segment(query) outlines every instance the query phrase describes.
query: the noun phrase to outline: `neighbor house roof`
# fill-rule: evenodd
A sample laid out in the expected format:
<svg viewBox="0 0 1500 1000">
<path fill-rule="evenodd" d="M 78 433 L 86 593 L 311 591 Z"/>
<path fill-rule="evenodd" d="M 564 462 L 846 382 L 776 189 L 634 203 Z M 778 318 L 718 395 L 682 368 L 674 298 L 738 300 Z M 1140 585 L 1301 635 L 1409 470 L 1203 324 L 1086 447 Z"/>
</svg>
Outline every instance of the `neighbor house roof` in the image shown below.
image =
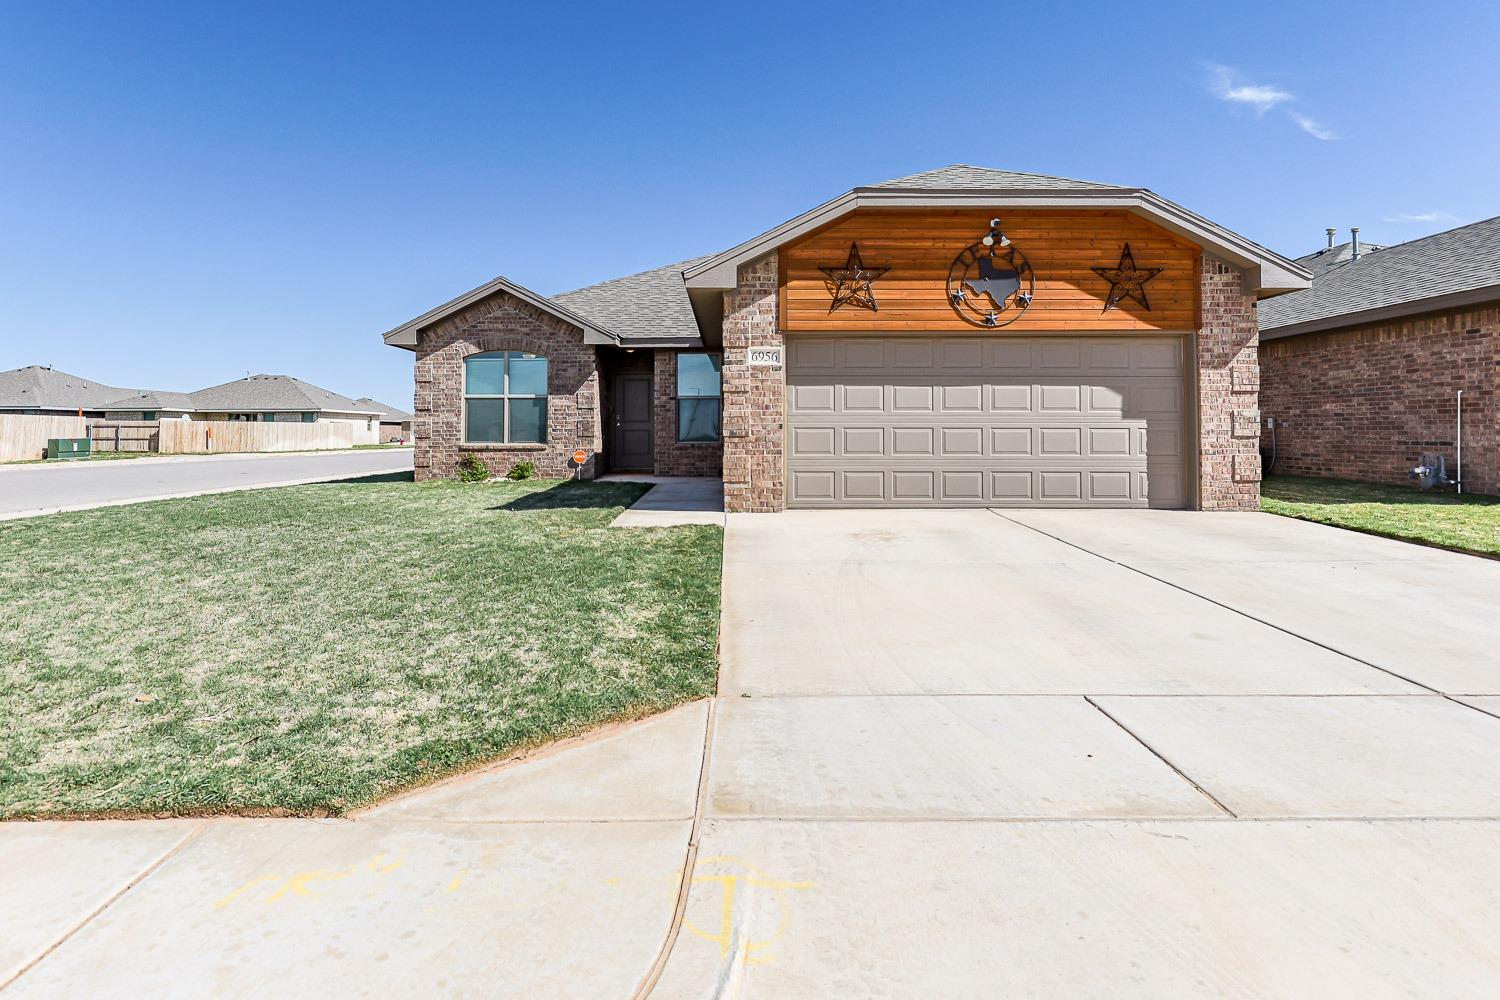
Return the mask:
<svg viewBox="0 0 1500 1000">
<path fill-rule="evenodd" d="M 1046 207 L 1121 208 L 1140 215 L 1245 270 L 1252 287 L 1266 296 L 1307 287 L 1310 275 L 1303 267 L 1146 189 L 956 164 L 939 169 L 855 188 L 791 220 L 688 268 L 684 276 L 689 289 L 729 289 L 736 285 L 738 267 L 858 209 L 868 207 Z"/>
<path fill-rule="evenodd" d="M 109 386 L 45 366 L 32 365 L 0 373 L 0 408 L 8 409 L 23 408 L 70 410 L 79 409 L 100 409 L 109 401 L 137 390 Z"/>
<path fill-rule="evenodd" d="M 683 278 L 684 270 L 708 258 L 700 257 L 635 274 L 610 280 L 552 296 L 552 300 L 596 322 L 602 327 L 618 335 L 621 341 L 658 343 L 676 339 L 691 344 L 699 339 L 700 333 Z"/>
<path fill-rule="evenodd" d="M 414 419 L 413 414 L 401 410 L 368 397 L 360 397 L 353 402 L 364 410 L 380 411 L 382 422 L 406 422 Z"/>
<path fill-rule="evenodd" d="M 193 406 L 202 411 L 245 412 L 274 411 L 324 411 L 365 414 L 377 414 L 377 410 L 357 404 L 354 400 L 290 376 L 260 374 L 190 393 Z"/>
<path fill-rule="evenodd" d="M 1351 261 L 1353 254 L 1353 242 L 1345 242 L 1296 258 L 1295 261 L 1308 269 L 1315 277 L 1333 268 Z M 1372 253 L 1384 249 L 1382 245 L 1362 243 L 1359 248 L 1361 257 L 1368 253 Z"/>
<path fill-rule="evenodd" d="M 144 391 L 116 399 L 100 408 L 106 411 L 149 411 L 153 410 L 192 411 L 197 409 L 190 393 L 159 391 Z"/>
<path fill-rule="evenodd" d="M 1320 271 L 1309 288 L 1261 304 L 1257 312 L 1264 340 L 1500 299 L 1500 217 L 1496 217 L 1386 248 Z"/>
</svg>

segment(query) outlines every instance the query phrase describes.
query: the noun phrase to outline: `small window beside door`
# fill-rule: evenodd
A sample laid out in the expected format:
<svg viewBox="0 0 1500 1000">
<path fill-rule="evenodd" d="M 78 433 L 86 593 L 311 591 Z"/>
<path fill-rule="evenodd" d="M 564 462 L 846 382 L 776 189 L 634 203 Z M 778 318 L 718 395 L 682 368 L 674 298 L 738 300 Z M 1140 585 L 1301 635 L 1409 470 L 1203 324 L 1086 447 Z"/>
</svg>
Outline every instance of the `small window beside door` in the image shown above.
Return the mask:
<svg viewBox="0 0 1500 1000">
<path fill-rule="evenodd" d="M 478 354 L 465 358 L 464 437 L 465 443 L 546 443 L 547 422 L 548 364 L 546 357 L 526 352 L 509 351 Z"/>
<path fill-rule="evenodd" d="M 721 441 L 721 358 L 719 354 L 697 353 L 680 353 L 676 355 L 677 393 L 677 441 L 688 443 L 708 443 Z"/>
</svg>

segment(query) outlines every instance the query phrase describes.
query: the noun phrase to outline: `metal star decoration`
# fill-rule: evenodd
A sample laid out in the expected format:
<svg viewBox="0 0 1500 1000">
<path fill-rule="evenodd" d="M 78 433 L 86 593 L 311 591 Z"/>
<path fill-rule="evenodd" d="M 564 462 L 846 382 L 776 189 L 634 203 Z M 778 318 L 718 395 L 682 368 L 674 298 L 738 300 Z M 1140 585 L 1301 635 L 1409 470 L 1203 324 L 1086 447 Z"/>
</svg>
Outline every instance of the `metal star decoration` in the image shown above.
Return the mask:
<svg viewBox="0 0 1500 1000">
<path fill-rule="evenodd" d="M 1090 269 L 1112 283 L 1104 310 L 1114 309 L 1123 299 L 1133 300 L 1149 311 L 1150 307 L 1144 287 L 1145 283 L 1161 273 L 1164 268 L 1139 268 L 1135 263 L 1130 246 L 1126 242 L 1117 266 L 1113 268 L 1095 267 Z"/>
<path fill-rule="evenodd" d="M 832 302 L 829 312 L 836 310 L 847 303 L 875 311 L 879 309 L 870 285 L 890 269 L 886 267 L 866 267 L 863 263 L 856 243 L 851 243 L 848 257 L 844 267 L 820 267 L 832 285 Z"/>
</svg>

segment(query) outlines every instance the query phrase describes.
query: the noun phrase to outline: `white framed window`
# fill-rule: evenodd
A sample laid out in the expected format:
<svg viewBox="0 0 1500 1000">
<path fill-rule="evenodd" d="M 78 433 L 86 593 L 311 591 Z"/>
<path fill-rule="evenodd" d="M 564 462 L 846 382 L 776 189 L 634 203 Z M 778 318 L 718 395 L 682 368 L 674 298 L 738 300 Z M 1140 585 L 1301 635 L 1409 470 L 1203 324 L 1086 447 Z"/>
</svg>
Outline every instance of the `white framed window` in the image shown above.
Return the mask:
<svg viewBox="0 0 1500 1000">
<path fill-rule="evenodd" d="M 469 443 L 545 443 L 547 430 L 548 360 L 543 356 L 527 352 L 501 351 L 472 355 L 465 359 L 464 412 L 464 442 Z"/>
<path fill-rule="evenodd" d="M 721 440 L 721 425 L 722 359 L 718 353 L 678 353 L 676 357 L 677 415 L 677 441 L 688 443 L 711 443 Z"/>
</svg>

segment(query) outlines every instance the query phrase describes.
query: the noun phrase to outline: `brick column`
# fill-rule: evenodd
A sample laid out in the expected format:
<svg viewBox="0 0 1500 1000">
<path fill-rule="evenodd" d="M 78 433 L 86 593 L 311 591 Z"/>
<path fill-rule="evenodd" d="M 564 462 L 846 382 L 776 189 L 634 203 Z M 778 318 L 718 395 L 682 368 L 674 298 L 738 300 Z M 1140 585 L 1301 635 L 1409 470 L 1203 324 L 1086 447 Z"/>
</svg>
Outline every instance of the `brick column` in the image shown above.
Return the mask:
<svg viewBox="0 0 1500 1000">
<path fill-rule="evenodd" d="M 1201 327 L 1197 339 L 1199 414 L 1199 482 L 1201 510 L 1258 510 L 1260 495 L 1258 326 L 1253 292 L 1246 292 L 1241 270 L 1204 254 L 1201 266 Z"/>
<path fill-rule="evenodd" d="M 780 512 L 785 505 L 784 461 L 785 380 L 783 367 L 747 366 L 747 352 L 750 347 L 785 347 L 777 320 L 778 260 L 774 252 L 738 269 L 737 288 L 724 294 L 723 349 L 723 468 L 726 511 L 737 512 Z"/>
</svg>

